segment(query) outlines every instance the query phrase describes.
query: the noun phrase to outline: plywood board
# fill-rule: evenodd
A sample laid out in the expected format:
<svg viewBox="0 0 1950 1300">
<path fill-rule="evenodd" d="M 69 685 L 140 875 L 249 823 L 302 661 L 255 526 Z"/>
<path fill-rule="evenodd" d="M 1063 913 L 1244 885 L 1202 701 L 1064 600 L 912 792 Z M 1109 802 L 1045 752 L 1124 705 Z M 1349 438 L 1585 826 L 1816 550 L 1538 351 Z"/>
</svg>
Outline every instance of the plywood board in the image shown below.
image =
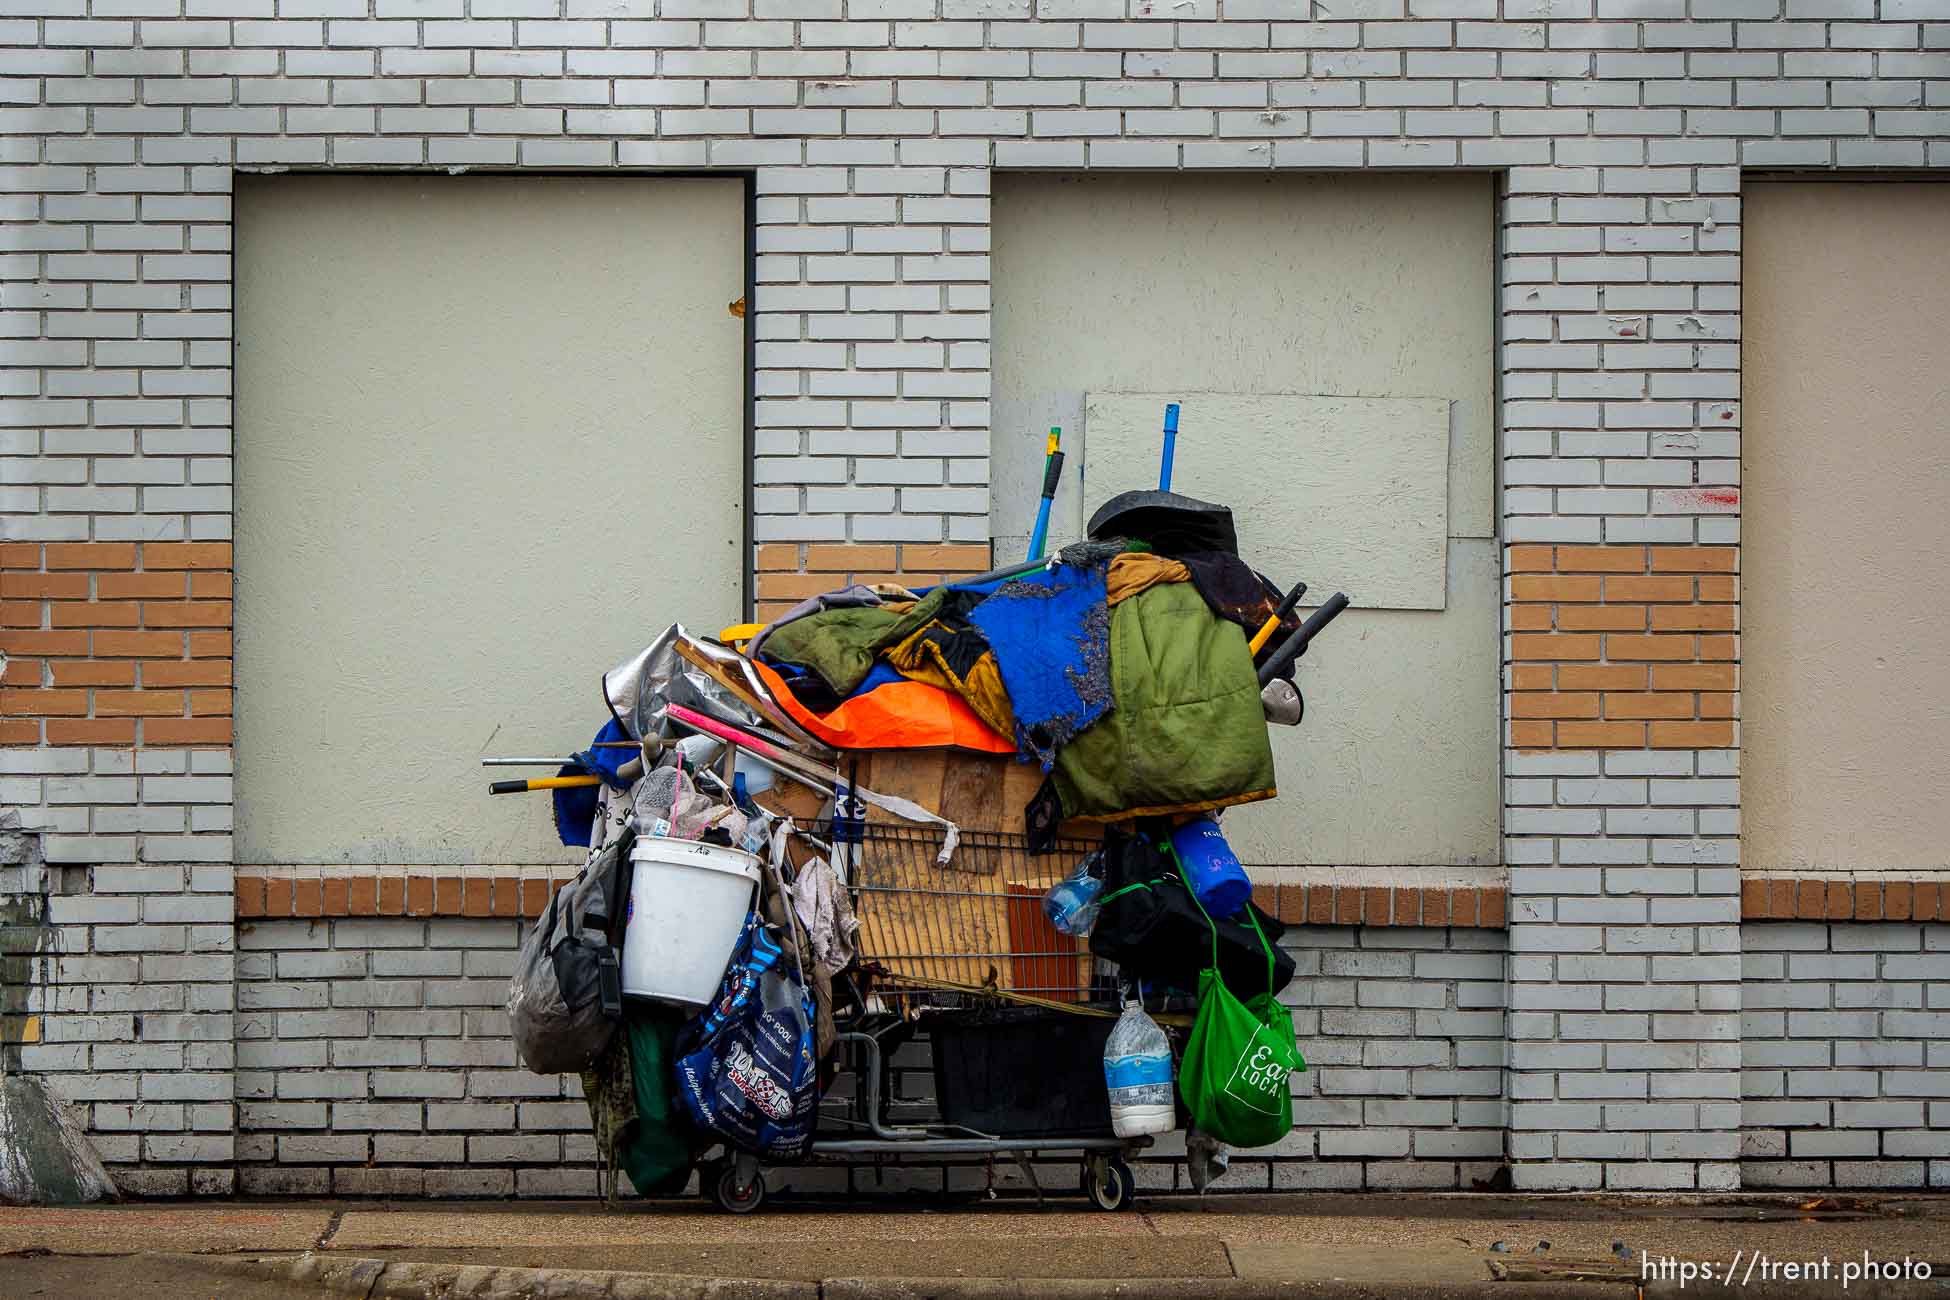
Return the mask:
<svg viewBox="0 0 1950 1300">
<path fill-rule="evenodd" d="M 1053 544 L 1078 537 L 1083 523 L 1075 481 L 1086 392 L 1337 393 L 1370 397 L 1435 396 L 1455 399 L 1451 429 L 1448 522 L 1451 537 L 1493 537 L 1494 406 L 1497 206 L 1494 179 L 1484 174 L 1317 174 L 1093 173 L 997 173 L 993 185 L 993 372 L 990 449 L 991 529 L 997 563 L 1024 556 L 1042 480 L 1046 430 L 1060 424 L 1070 460 L 1049 527 Z"/>
<path fill-rule="evenodd" d="M 859 949 L 866 960 L 878 963 L 894 975 L 966 986 L 1020 990 L 1039 996 L 1074 1001 L 1092 977 L 1092 960 L 1080 941 L 1057 932 L 1041 912 L 1041 899 L 1049 883 L 960 876 L 920 860 L 882 861 L 870 872 L 863 872 L 857 914 L 861 922 Z"/>
<path fill-rule="evenodd" d="M 1182 405 L 1172 490 L 1232 508 L 1244 557 L 1278 583 L 1306 580 L 1318 595 L 1344 589 L 1361 608 L 1439 610 L 1445 608 L 1450 401 L 1442 398 L 1386 398 L 1222 392 L 1164 393 L 1093 392 L 1086 394 L 1083 440 L 1085 518 L 1118 492 L 1157 487 L 1163 413 L 1169 401 Z"/>
<path fill-rule="evenodd" d="M 907 749 L 870 751 L 862 768 L 862 782 L 874 792 L 904 797 L 956 824 L 964 832 L 993 832 L 1019 837 L 1025 830 L 1024 812 L 1044 780 L 1044 773 L 1036 764 L 1019 762 L 1011 755 L 984 754 L 965 750 Z M 1094 841 L 1101 837 L 1101 827 L 1068 821 L 1057 828 L 1060 838 Z M 979 851 L 964 858 L 958 854 L 956 865 L 968 870 L 990 871 Z M 869 818 L 907 823 L 881 810 L 872 810 Z"/>
<path fill-rule="evenodd" d="M 867 788 L 877 793 L 906 799 L 927 810 L 939 813 L 949 750 L 871 750 L 866 756 L 863 779 Z"/>
<path fill-rule="evenodd" d="M 1743 198 L 1742 394 L 1746 409 L 1714 408 L 1739 424 L 1740 486 L 1701 490 L 1688 510 L 1740 511 L 1740 657 L 1737 676 L 1713 684 L 1739 688 L 1740 862 L 1749 870 L 1881 869 L 1938 872 L 1950 837 L 1950 803 L 1941 793 L 1950 754 L 1950 603 L 1930 591 L 1950 541 L 1944 489 L 1950 482 L 1950 348 L 1942 325 L 1950 310 L 1950 186 L 1824 183 L 1765 183 Z M 1694 439 L 1701 455 L 1734 453 L 1735 429 Z M 1702 695 L 1699 702 L 1724 714 L 1731 697 Z"/>
</svg>

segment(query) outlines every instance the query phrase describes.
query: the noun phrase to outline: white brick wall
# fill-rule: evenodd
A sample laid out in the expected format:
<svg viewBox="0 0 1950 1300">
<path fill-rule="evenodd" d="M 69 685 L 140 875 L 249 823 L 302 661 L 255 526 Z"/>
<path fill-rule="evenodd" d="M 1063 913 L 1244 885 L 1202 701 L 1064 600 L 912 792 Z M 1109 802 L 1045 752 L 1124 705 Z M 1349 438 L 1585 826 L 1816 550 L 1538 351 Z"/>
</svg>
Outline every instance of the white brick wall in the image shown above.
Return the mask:
<svg viewBox="0 0 1950 1300">
<path fill-rule="evenodd" d="M 1938 924 L 1838 924 L 1781 922 L 1752 924 L 1744 929 L 1741 1100 L 1742 1174 L 1747 1187 L 1950 1187 L 1950 1011 L 1950 926 Z"/>
<path fill-rule="evenodd" d="M 1295 1132 L 1271 1152 L 1267 1170 L 1273 1188 L 1306 1188 L 1467 1190 L 1502 1165 L 1505 1151 L 1506 935 L 1500 930 L 1402 927 L 1295 927 L 1281 941 L 1296 957 L 1296 978 L 1282 997 L 1291 1006 L 1308 1072 L 1295 1077 Z M 1244 1172 L 1262 1153 L 1244 1151 L 1234 1157 Z"/>
<path fill-rule="evenodd" d="M 757 540 L 976 541 L 987 539 L 990 172 L 997 168 L 1502 168 L 1500 277 L 1503 534 L 1508 541 L 1737 541 L 1738 512 L 1693 490 L 1738 484 L 1741 169 L 1950 167 L 1950 0 L 1475 0 L 1411 14 L 1406 0 L 1316 6 L 1293 0 L 135 0 L 39 0 L 0 19 L 0 229 L 0 540 L 223 540 L 231 535 L 229 197 L 237 168 L 736 168 L 755 175 Z M 1529 1158 L 1559 1161 L 1572 1183 L 1598 1178 L 1603 1144 L 1568 1137 L 1625 1124 L 1650 1135 L 1638 1178 L 1707 1186 L 1734 1157 L 1688 1134 L 1733 1132 L 1720 1092 L 1727 1018 L 1737 1010 L 1733 804 L 1713 755 L 1683 770 L 1533 770 L 1511 755 L 1512 1015 L 1511 1106 Z M 171 779 L 224 773 L 223 756 L 55 750 L 0 755 L 6 797 L 49 837 L 49 859 L 77 864 L 227 862 L 229 801 Z M 1665 1044 L 1688 1077 L 1677 1102 L 1631 1099 L 1572 1098 L 1592 1059 L 1618 1050 L 1614 1032 Z M 1689 1009 L 1610 1005 L 1691 988 Z M 1561 985 L 1597 991 L 1599 1007 L 1552 1005 Z M 1644 889 L 1646 913 L 1606 906 Z"/>
<path fill-rule="evenodd" d="M 124 1191 L 139 1195 L 223 1194 L 234 1190 L 235 976 L 232 869 L 228 864 L 112 865 L 31 867 L 41 879 L 20 881 L 9 911 L 29 903 L 46 927 L 25 946 L 24 970 L 9 961 L 4 1006 L 39 1016 L 38 1041 L 7 1048 L 10 1067 L 44 1075 L 75 1112 Z M 10 942 L 27 936 L 22 929 L 0 932 Z"/>
<path fill-rule="evenodd" d="M 1520 1188 L 1732 1190 L 1740 1185 L 1737 1161 L 1741 1006 L 1736 751 L 1704 750 L 1511 755 L 1506 768 L 1506 856 L 1510 865 L 1510 1049 L 1511 1151 Z"/>
<path fill-rule="evenodd" d="M 228 193 L 233 167 L 733 167 L 758 171 L 759 466 L 761 539 L 982 540 L 986 513 L 989 167 L 1509 167 L 1504 254 L 1508 536 L 1513 540 L 1725 540 L 1735 525 L 1671 488 L 1730 481 L 1736 463 L 1739 168 L 1950 165 L 1950 13 L 1934 0 L 1827 6 L 1570 0 L 1501 15 L 1496 4 L 1448 6 L 1433 20 L 1386 0 L 1344 14 L 1284 0 L 960 5 L 952 0 L 721 0 L 369 3 L 52 0 L 0 26 L 0 64 L 11 77 L 7 291 L 9 453 L 31 458 L 8 477 L 9 538 L 218 538 L 228 535 Z M 928 494 L 948 457 L 969 462 L 957 492 Z M 890 491 L 880 457 L 913 464 Z"/>
<path fill-rule="evenodd" d="M 531 1074 L 518 1066 L 503 1009 L 519 931 L 513 920 L 374 919 L 252 921 L 240 927 L 237 958 L 236 1069 L 238 1190 L 248 1194 L 593 1195 L 595 1154 L 578 1079 Z M 1504 935 L 1495 930 L 1297 927 L 1282 942 L 1296 956 L 1296 978 L 1286 994 L 1311 1071 L 1295 1078 L 1295 1133 L 1276 1147 L 1238 1154 L 1224 1188 L 1462 1189 L 1492 1173 L 1503 1157 Z M 933 1118 L 932 1054 L 919 1042 L 896 1053 L 892 1091 L 898 1124 Z M 853 1173 L 857 1192 L 963 1186 L 970 1170 L 924 1167 L 899 1173 L 891 1190 L 865 1170 Z M 1144 1162 L 1147 1187 L 1187 1187 L 1179 1145 L 1166 1141 Z M 796 1171 L 774 1176 L 774 1184 L 828 1192 L 849 1189 L 845 1171 Z M 1066 1186 L 1072 1174 L 1052 1164 L 1049 1187 Z"/>
<path fill-rule="evenodd" d="M 520 926 L 511 920 L 351 918 L 314 921 L 256 921 L 241 927 L 237 965 L 237 1160 L 242 1193 L 531 1196 L 595 1193 L 594 1142 L 577 1078 L 535 1075 L 519 1066 L 508 1031 L 506 1000 Z"/>
</svg>

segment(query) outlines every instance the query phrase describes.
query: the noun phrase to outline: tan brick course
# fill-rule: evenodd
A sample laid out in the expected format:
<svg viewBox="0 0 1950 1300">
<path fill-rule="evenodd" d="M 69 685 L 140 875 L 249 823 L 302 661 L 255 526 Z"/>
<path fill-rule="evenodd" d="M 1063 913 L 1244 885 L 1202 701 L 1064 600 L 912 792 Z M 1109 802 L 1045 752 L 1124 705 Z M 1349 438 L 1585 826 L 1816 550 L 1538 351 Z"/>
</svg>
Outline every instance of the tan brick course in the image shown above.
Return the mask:
<svg viewBox="0 0 1950 1300">
<path fill-rule="evenodd" d="M 1725 748 L 1737 743 L 1737 548 L 1625 544 L 1592 546 L 1509 546 L 1509 742 L 1519 749 L 1584 748 Z"/>
<path fill-rule="evenodd" d="M 13 659 L 0 694 L 0 744 L 15 746 L 229 745 L 231 739 L 232 551 L 228 543 L 115 543 L 0 544 L 0 647 Z"/>
<path fill-rule="evenodd" d="M 930 544 L 830 543 L 790 544 L 768 543 L 757 548 L 756 594 L 758 620 L 766 621 L 803 599 L 857 582 L 870 584 L 889 582 L 909 586 L 923 586 L 987 571 L 991 566 L 990 549 L 986 544 Z"/>
</svg>

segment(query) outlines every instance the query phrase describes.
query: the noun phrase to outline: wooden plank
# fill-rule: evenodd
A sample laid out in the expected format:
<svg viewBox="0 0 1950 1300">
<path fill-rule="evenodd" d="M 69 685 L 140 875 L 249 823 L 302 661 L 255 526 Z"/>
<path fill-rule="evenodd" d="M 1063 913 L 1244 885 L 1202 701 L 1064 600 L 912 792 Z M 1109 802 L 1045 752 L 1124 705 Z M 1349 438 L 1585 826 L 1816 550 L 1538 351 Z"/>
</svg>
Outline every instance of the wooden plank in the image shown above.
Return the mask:
<svg viewBox="0 0 1950 1300">
<path fill-rule="evenodd" d="M 866 787 L 878 793 L 908 799 L 930 811 L 939 813 L 947 763 L 947 751 L 933 749 L 873 750 L 862 767 L 862 779 Z M 881 810 L 873 810 L 871 815 L 876 819 L 892 816 Z"/>
<path fill-rule="evenodd" d="M 940 815 L 968 830 L 1002 830 L 1006 807 L 1004 797 L 1004 766 L 1010 759 L 955 751 L 948 759 L 942 789 Z"/>
</svg>

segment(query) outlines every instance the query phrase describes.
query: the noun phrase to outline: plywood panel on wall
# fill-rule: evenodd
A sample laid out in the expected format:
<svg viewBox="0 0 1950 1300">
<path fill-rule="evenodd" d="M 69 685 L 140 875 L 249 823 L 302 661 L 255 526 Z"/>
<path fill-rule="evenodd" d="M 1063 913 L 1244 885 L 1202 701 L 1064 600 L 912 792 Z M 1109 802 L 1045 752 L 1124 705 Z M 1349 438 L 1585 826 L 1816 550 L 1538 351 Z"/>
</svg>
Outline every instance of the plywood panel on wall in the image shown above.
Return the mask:
<svg viewBox="0 0 1950 1300">
<path fill-rule="evenodd" d="M 1309 653 L 1300 674 L 1309 716 L 1299 729 L 1273 729 L 1280 799 L 1227 813 L 1227 836 L 1254 863 L 1492 863 L 1499 857 L 1499 581 L 1492 521 L 1493 188 L 1488 177 L 997 176 L 994 197 L 993 517 L 997 562 L 1021 555 L 1040 484 L 1042 437 L 1051 423 L 1066 427 L 1065 447 L 1092 469 L 1088 480 L 1071 474 L 1050 532 L 1053 544 L 1076 536 L 1112 477 L 1091 438 L 1106 416 L 1085 416 L 1086 394 L 1140 393 L 1148 409 L 1118 415 L 1134 462 L 1120 471 L 1154 486 L 1162 402 L 1175 397 L 1185 404 L 1176 483 L 1222 473 L 1257 527 L 1308 539 L 1291 554 L 1263 563 L 1282 583 L 1305 578 L 1324 596 L 1359 546 L 1402 548 L 1369 561 L 1376 595 L 1366 602 L 1354 578 L 1345 579 L 1358 602 Z M 1367 457 L 1282 476 L 1302 454 L 1266 403 L 1323 394 L 1382 402 L 1428 400 L 1446 409 L 1446 428 L 1411 433 L 1419 536 L 1397 539 L 1308 533 L 1333 510 L 1325 494 L 1356 483 Z M 1251 421 L 1238 410 L 1214 419 L 1207 393 L 1261 402 Z M 1443 473 L 1431 470 L 1425 439 L 1438 437 Z M 1445 482 L 1446 506 L 1433 504 L 1431 481 Z"/>
<path fill-rule="evenodd" d="M 239 861 L 419 863 L 560 861 L 545 796 L 488 797 L 482 755 L 551 755 L 582 747 L 605 718 L 599 675 L 679 618 L 715 626 L 742 613 L 744 473 L 742 323 L 725 311 L 744 283 L 743 189 L 736 179 L 393 177 L 240 178 L 237 194 L 237 633 L 236 846 Z"/>
<path fill-rule="evenodd" d="M 1177 444 L 1186 454 L 1174 457 L 1173 490 L 1232 508 L 1242 551 L 1255 566 L 1286 588 L 1301 574 L 1320 595 L 1344 588 L 1369 609 L 1443 609 L 1446 583 L 1448 449 L 1451 401 L 1427 398 L 1372 398 L 1209 392 L 1174 394 L 1086 393 L 1081 484 L 1088 500 L 1098 504 L 1125 490 L 1157 487 L 1163 410 L 1170 401 L 1182 406 Z"/>
<path fill-rule="evenodd" d="M 1950 183 L 1908 184 L 1769 183 L 1752 185 L 1744 196 L 1741 794 L 1744 866 L 1761 869 L 1942 867 L 1950 863 L 1950 804 L 1943 787 L 1950 761 L 1950 606 L 1942 581 L 1950 526 Z"/>
</svg>

